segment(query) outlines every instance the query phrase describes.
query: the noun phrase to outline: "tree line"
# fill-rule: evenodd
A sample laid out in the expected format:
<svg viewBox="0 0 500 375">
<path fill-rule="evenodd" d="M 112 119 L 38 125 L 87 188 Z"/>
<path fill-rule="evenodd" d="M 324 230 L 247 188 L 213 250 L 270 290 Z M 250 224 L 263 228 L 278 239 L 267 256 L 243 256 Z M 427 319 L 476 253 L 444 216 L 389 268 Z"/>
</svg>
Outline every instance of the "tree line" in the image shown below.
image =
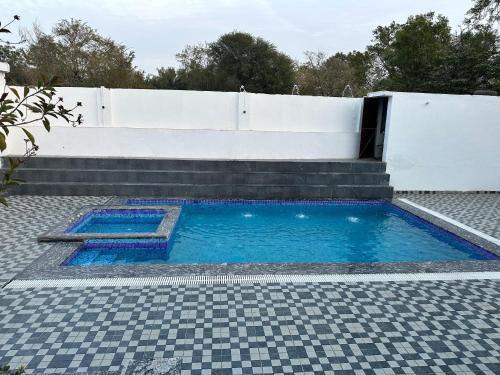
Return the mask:
<svg viewBox="0 0 500 375">
<path fill-rule="evenodd" d="M 476 0 L 459 31 L 453 33 L 446 17 L 432 13 L 410 16 L 406 22 L 377 27 L 373 33 L 373 40 L 364 51 L 330 54 L 306 50 L 304 62 L 294 61 L 270 42 L 247 33 L 235 31 L 223 35 L 213 42 L 187 46 L 176 55 L 179 67 L 160 67 L 155 74 L 146 74 L 134 65 L 135 54 L 124 45 L 104 36 L 81 20 L 61 20 L 48 34 L 36 27 L 22 35 L 24 43 L 17 45 L 7 44 L 0 47 L 0 61 L 7 61 L 11 66 L 11 73 L 7 76 L 9 84 L 33 84 L 42 76 L 58 76 L 62 86 L 140 88 L 221 91 L 237 91 L 242 84 L 248 92 L 276 94 L 290 94 L 297 84 L 301 95 L 341 96 L 346 86 L 350 86 L 355 97 L 371 91 L 382 90 L 465 94 L 480 90 L 500 91 L 500 64 L 499 39 L 500 0 Z"/>
</svg>

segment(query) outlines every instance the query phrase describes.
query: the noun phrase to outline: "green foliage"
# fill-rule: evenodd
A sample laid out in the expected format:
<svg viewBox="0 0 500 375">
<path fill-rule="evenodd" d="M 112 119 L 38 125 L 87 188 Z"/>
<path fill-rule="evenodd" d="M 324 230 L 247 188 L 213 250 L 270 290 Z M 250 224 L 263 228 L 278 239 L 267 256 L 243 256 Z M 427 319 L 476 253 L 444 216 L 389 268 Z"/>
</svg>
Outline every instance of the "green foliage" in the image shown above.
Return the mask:
<svg viewBox="0 0 500 375">
<path fill-rule="evenodd" d="M 175 56 L 181 65 L 181 68 L 177 70 L 177 88 L 187 90 L 218 90 L 218 86 L 215 81 L 215 77 L 212 70 L 212 65 L 209 59 L 209 46 L 206 44 L 190 45 L 186 46 L 181 52 Z"/>
<path fill-rule="evenodd" d="M 148 75 L 145 79 L 146 86 L 153 89 L 176 89 L 177 74 L 175 69 L 171 67 L 167 68 L 162 67 L 157 69 L 157 75 Z"/>
<path fill-rule="evenodd" d="M 9 83 L 34 84 L 41 75 L 50 76 L 58 76 L 62 85 L 69 86 L 83 86 L 94 87 L 98 86 L 115 87 L 144 87 L 144 80 L 143 73 L 139 71 L 133 66 L 134 52 L 128 50 L 125 46 L 98 34 L 96 30 L 80 20 L 71 19 L 61 21 L 55 25 L 51 33 L 45 33 L 35 26 L 31 33 L 26 33 L 27 46 L 17 51 L 16 61 L 26 60 L 22 74 L 8 75 Z M 20 54 L 23 59 L 18 59 Z"/>
<path fill-rule="evenodd" d="M 146 76 L 133 65 L 134 53 L 121 44 L 102 36 L 95 30 L 80 20 L 63 20 L 56 24 L 51 33 L 44 33 L 36 27 L 26 35 L 27 48 L 16 48 L 13 44 L 0 46 L 0 60 L 7 61 L 11 67 L 11 72 L 7 77 L 9 84 L 34 84 L 41 74 L 62 77 L 61 84 L 69 86 L 93 86 L 216 91 L 237 91 L 243 84 L 248 92 L 290 94 L 295 83 L 299 85 L 301 94 L 312 95 L 340 96 L 348 83 L 356 97 L 374 90 L 386 90 L 446 93 L 470 93 L 478 89 L 500 90 L 498 53 L 499 46 L 497 25 L 500 11 L 500 0 L 475 0 L 466 20 L 467 28 L 455 34 L 451 33 L 447 18 L 433 13 L 412 16 L 405 22 L 376 27 L 373 42 L 366 50 L 328 55 L 321 52 L 306 52 L 305 63 L 295 63 L 268 41 L 242 32 L 232 32 L 223 35 L 213 42 L 189 45 L 176 55 L 180 68 L 160 67 L 157 72 Z"/>
<path fill-rule="evenodd" d="M 233 32 L 221 36 L 216 42 L 210 44 L 208 53 L 210 66 L 215 76 L 218 87 L 223 91 L 236 91 L 242 84 L 250 92 L 275 93 L 291 92 L 294 81 L 294 68 L 293 61 L 287 56 L 277 50 L 275 46 L 261 38 L 257 38 L 247 33 Z"/>
<path fill-rule="evenodd" d="M 5 366 L 0 367 L 0 374 L 7 375 L 20 375 L 25 373 L 25 367 L 23 366 L 18 367 L 20 368 L 15 369 L 11 369 L 10 366 L 7 365 Z M 1 198 L 0 196 L 0 202 L 1 200 L 2 196 Z"/>
<path fill-rule="evenodd" d="M 297 81 L 300 88 L 300 93 L 306 95 L 335 96 L 341 96 L 347 85 L 351 87 L 352 91 L 355 96 L 363 96 L 368 90 L 367 73 L 370 60 L 368 54 L 356 51 L 351 52 L 348 54 L 338 53 L 332 56 L 328 57 L 323 52 L 316 52 L 306 51 L 305 56 L 306 54 L 307 62 L 299 66 L 297 72 Z"/>
<path fill-rule="evenodd" d="M 387 72 L 387 76 L 379 84 L 386 89 L 397 91 L 434 92 L 440 92 L 439 85 L 436 80 L 448 57 L 450 50 L 451 34 L 447 19 L 442 16 L 435 16 L 432 12 L 423 15 L 411 16 L 405 24 L 392 23 L 388 26 L 378 26 L 374 32 L 374 44 L 369 47 L 369 51 L 379 60 Z"/>
<path fill-rule="evenodd" d="M 383 69 L 383 73 L 376 84 L 377 88 L 386 90 L 420 92 L 453 93 L 460 94 L 471 93 L 478 89 L 498 89 L 499 65 L 498 36 L 492 28 L 487 26 L 479 26 L 452 35 L 446 18 L 442 16 L 435 16 L 433 12 L 428 14 L 409 17 L 406 23 L 400 24 L 393 23 L 388 26 L 377 28 L 374 33 L 374 43 L 367 49 L 374 57 L 374 61 L 379 61 Z"/>
<path fill-rule="evenodd" d="M 248 91 L 274 94 L 275 93 L 290 93 L 294 82 L 295 74 L 293 61 L 286 55 L 278 51 L 274 45 L 262 39 L 246 33 L 232 32 L 221 36 L 217 41 L 209 44 L 188 45 L 176 56 L 181 66 L 176 70 L 172 68 L 159 68 L 157 75 L 147 77 L 146 82 L 148 86 L 155 88 L 218 91 L 237 91 L 243 84 Z"/>
<path fill-rule="evenodd" d="M 12 45 L 4 45 L 0 44 L 0 61 L 8 63 L 10 68 L 10 71 L 7 78 L 9 84 L 17 85 L 22 84 L 29 81 L 28 69 L 24 54 L 20 48 L 16 48 Z"/>
<path fill-rule="evenodd" d="M 278 52 L 272 44 L 244 33 L 235 32 L 223 35 L 213 43 L 186 47 L 177 57 L 182 66 L 179 70 L 168 69 L 168 80 L 164 70 L 158 76 L 157 81 L 164 82 L 161 88 L 201 90 L 235 91 L 242 84 L 251 92 L 279 93 L 289 94 L 294 82 L 299 84 L 301 94 L 309 95 L 340 96 L 348 83 L 352 87 L 354 95 L 361 96 L 372 90 L 385 90 L 427 92 L 470 93 L 477 89 L 498 89 L 498 40 L 495 31 L 490 27 L 475 28 L 452 35 L 447 18 L 429 13 L 409 17 L 406 23 L 398 24 L 394 22 L 388 26 L 380 26 L 374 32 L 374 42 L 363 52 L 338 53 L 329 57 L 321 52 L 306 52 L 306 62 L 298 65 L 294 72 L 291 60 Z"/>
<path fill-rule="evenodd" d="M 454 36 L 452 40 L 450 53 L 448 57 L 446 65 L 441 74 L 442 90 L 443 92 L 460 94 L 465 93 L 472 93 L 477 89 L 500 91 L 500 53 L 498 47 L 499 40 L 497 35 L 487 26 L 477 26 L 473 29 L 462 31 Z"/>
<path fill-rule="evenodd" d="M 500 0 L 474 0 L 474 4 L 472 8 L 467 12 L 467 17 L 465 20 L 465 24 L 474 27 L 479 25 L 484 22 L 485 22 L 491 27 L 497 26 L 500 21 Z"/>
<path fill-rule="evenodd" d="M 39 80 L 36 86 L 25 86 L 21 93 L 14 87 L 9 87 L 10 93 L 6 92 L 0 95 L 0 153 L 4 151 L 7 147 L 7 140 L 12 130 L 21 130 L 26 138 L 26 152 L 23 158 L 8 158 L 9 164 L 0 181 L 0 204 L 7 204 L 5 194 L 8 189 L 19 184 L 20 180 L 14 178 L 14 171 L 28 158 L 34 155 L 38 149 L 34 136 L 25 126 L 41 123 L 47 131 L 50 131 L 50 123 L 51 119 L 61 119 L 75 126 L 82 123 L 82 115 L 75 115 L 74 111 L 82 103 L 77 103 L 73 108 L 66 108 L 63 104 L 63 99 L 56 96 L 56 91 L 53 87 L 57 81 L 56 78 Z"/>
</svg>

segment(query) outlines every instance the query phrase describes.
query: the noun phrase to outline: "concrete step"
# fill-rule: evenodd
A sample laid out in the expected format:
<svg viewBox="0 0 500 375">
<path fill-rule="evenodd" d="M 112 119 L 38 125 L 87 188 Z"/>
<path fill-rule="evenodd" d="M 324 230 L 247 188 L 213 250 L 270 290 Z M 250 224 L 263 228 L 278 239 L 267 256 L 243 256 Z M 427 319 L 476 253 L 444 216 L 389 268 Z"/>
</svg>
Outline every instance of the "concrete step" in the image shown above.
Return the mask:
<svg viewBox="0 0 500 375">
<path fill-rule="evenodd" d="M 40 195 L 84 195 L 107 196 L 111 195 L 122 196 L 180 197 L 185 198 L 237 198 L 260 199 L 332 199 L 336 198 L 351 199 L 376 199 L 391 198 L 394 189 L 390 186 L 378 185 L 339 185 L 335 186 L 315 185 L 296 185 L 290 186 L 284 185 L 280 186 L 270 185 L 219 185 L 187 184 L 151 183 L 146 184 L 140 183 L 125 183 L 119 184 L 111 183 L 41 182 L 20 185 L 16 190 L 15 194 Z"/>
<path fill-rule="evenodd" d="M 373 161 L 346 160 L 304 161 L 277 160 L 269 161 L 216 160 L 142 159 L 34 157 L 18 170 L 16 177 L 27 181 L 11 193 L 18 194 L 49 195 L 100 195 L 211 198 L 288 199 L 321 199 L 344 198 L 372 199 L 391 198 L 393 189 L 388 185 L 390 176 L 385 173 L 385 163 Z"/>
<path fill-rule="evenodd" d="M 385 163 L 376 161 L 356 160 L 275 160 L 271 161 L 259 160 L 201 160 L 179 159 L 159 159 L 137 158 L 133 159 L 123 158 L 97 158 L 63 157 L 41 157 L 37 156 L 30 159 L 22 168 L 63 169 L 90 169 L 123 170 L 157 170 L 180 171 L 210 171 L 233 172 L 322 172 L 349 173 L 385 173 Z"/>
<path fill-rule="evenodd" d="M 152 170 L 136 170 L 76 169 L 72 170 L 62 169 L 52 169 L 24 168 L 17 171 L 16 177 L 29 182 L 86 182 L 109 183 L 167 183 L 190 184 L 229 184 L 272 185 L 347 185 L 351 184 L 358 185 L 387 185 L 390 177 L 384 173 L 344 173 L 322 172 L 315 173 L 307 172 L 232 172 L 210 171 L 174 171 Z"/>
</svg>

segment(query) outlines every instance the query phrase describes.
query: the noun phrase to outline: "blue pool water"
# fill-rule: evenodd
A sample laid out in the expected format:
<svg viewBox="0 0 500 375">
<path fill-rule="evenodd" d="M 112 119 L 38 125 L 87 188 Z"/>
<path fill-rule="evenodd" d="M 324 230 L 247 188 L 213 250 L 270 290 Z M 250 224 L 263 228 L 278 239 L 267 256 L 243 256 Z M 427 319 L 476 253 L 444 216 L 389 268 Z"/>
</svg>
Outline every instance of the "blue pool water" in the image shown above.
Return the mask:
<svg viewBox="0 0 500 375">
<path fill-rule="evenodd" d="M 156 239 L 124 240 L 91 240 L 86 242 L 77 249 L 63 264 L 67 266 L 87 266 L 135 264 L 147 264 L 166 263 L 168 259 L 167 243 L 164 241 Z"/>
<path fill-rule="evenodd" d="M 252 263 L 313 262 L 377 262 L 475 260 L 498 259 L 498 257 L 391 204 L 379 202 L 355 203 L 336 202 L 324 204 L 307 204 L 189 203 L 184 205 L 174 233 L 168 244 L 157 240 L 95 240 L 82 245 L 64 264 L 69 265 L 93 265 L 154 263 L 177 264 Z"/>
<path fill-rule="evenodd" d="M 67 233 L 144 233 L 155 232 L 166 214 L 163 210 L 131 210 L 109 209 L 95 210 L 85 215 L 75 224 L 68 228 Z"/>
</svg>

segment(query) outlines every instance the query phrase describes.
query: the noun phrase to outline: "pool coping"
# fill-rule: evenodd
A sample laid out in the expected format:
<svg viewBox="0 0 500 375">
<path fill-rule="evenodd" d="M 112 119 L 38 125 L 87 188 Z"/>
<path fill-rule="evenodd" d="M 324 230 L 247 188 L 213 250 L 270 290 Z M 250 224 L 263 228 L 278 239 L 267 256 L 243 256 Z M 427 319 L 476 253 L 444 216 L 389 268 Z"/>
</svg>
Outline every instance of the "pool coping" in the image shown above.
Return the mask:
<svg viewBox="0 0 500 375">
<path fill-rule="evenodd" d="M 289 275 L 362 274 L 404 274 L 429 273 L 484 272 L 500 272 L 500 260 L 433 261 L 421 262 L 391 262 L 369 263 L 247 263 L 225 264 L 189 264 L 179 265 L 151 264 L 128 266 L 124 265 L 106 266 L 60 266 L 77 248 L 82 242 L 61 242 L 54 245 L 14 278 L 18 280 L 71 279 L 125 278 L 187 276 L 200 275 L 209 276 L 232 275 Z M 391 201 L 377 201 L 391 203 L 400 208 L 447 231 L 500 256 L 500 247 L 480 237 L 403 202 L 395 199 Z M 166 206 L 131 206 L 136 207 L 168 207 Z"/>
<path fill-rule="evenodd" d="M 446 231 L 486 250 L 500 257 L 500 246 L 488 240 L 450 222 L 442 219 L 405 202 L 395 197 L 390 203 L 414 215 L 423 220 L 427 221 L 441 229 Z"/>
<path fill-rule="evenodd" d="M 145 238 L 158 238 L 168 240 L 173 232 L 174 229 L 180 215 L 181 206 L 172 205 L 166 206 L 141 206 L 119 205 L 109 205 L 90 205 L 84 206 L 53 226 L 48 230 L 36 238 L 40 242 L 71 242 L 88 240 L 93 239 L 116 239 Z M 99 210 L 160 210 L 164 211 L 164 216 L 157 228 L 155 232 L 127 233 L 70 233 L 66 232 L 67 229 L 78 224 L 78 222 L 91 212 Z"/>
</svg>

